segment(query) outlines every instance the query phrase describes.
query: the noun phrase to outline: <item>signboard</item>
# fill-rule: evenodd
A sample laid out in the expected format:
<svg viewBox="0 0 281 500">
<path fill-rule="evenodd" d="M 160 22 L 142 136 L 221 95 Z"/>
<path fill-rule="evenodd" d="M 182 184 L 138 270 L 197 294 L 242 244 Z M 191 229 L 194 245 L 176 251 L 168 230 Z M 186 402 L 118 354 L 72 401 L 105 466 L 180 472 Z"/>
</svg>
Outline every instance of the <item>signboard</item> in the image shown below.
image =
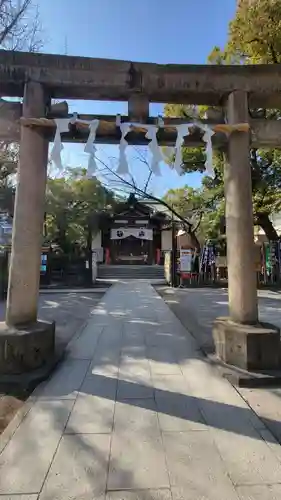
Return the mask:
<svg viewBox="0 0 281 500">
<path fill-rule="evenodd" d="M 166 251 L 164 255 L 164 270 L 165 278 L 166 282 L 170 284 L 171 282 L 171 253 L 172 252 Z"/>
<path fill-rule="evenodd" d="M 46 274 L 47 270 L 47 254 L 41 254 L 41 260 L 40 273 L 42 274 Z"/>
<path fill-rule="evenodd" d="M 227 257 L 225 256 L 216 256 L 215 261 L 216 268 L 217 267 L 219 268 L 223 268 L 227 267 Z"/>
<path fill-rule="evenodd" d="M 180 272 L 183 273 L 188 273 L 192 271 L 192 266 L 193 252 L 194 254 L 193 250 L 189 249 L 181 249 L 180 252 Z"/>
<path fill-rule="evenodd" d="M 0 244 L 3 245 L 7 245 L 11 244 L 12 236 L 12 224 L 9 223 L 9 221 L 0 218 Z"/>
</svg>

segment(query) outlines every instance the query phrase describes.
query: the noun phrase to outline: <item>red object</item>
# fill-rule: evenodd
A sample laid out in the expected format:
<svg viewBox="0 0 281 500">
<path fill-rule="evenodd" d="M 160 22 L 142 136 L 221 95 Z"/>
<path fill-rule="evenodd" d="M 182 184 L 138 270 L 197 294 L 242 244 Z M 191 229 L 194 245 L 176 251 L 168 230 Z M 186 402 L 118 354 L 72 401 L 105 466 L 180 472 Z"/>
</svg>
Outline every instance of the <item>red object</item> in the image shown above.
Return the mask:
<svg viewBox="0 0 281 500">
<path fill-rule="evenodd" d="M 198 275 L 198 273 L 183 273 L 181 272 L 180 274 L 182 279 L 187 279 L 196 278 Z"/>
<path fill-rule="evenodd" d="M 161 256 L 161 251 L 158 247 L 156 250 L 156 264 L 158 265 L 160 264 Z"/>
<path fill-rule="evenodd" d="M 105 250 L 105 262 L 106 264 L 110 264 L 110 251 L 107 247 Z"/>
</svg>

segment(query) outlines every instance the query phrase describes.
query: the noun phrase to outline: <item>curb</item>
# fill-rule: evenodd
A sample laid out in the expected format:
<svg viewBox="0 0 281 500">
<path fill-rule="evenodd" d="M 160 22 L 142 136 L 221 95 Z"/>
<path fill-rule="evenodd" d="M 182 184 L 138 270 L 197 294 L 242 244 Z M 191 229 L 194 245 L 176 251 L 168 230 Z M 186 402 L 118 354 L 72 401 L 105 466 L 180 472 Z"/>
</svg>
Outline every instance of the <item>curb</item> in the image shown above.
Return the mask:
<svg viewBox="0 0 281 500">
<path fill-rule="evenodd" d="M 281 387 L 281 370 L 268 371 L 260 372 L 250 372 L 222 362 L 215 354 L 206 354 L 202 351 L 205 356 L 208 360 L 209 364 L 215 367 L 223 378 L 227 379 L 231 384 L 240 388 L 247 388 L 251 389 L 260 388 L 274 388 Z"/>
</svg>

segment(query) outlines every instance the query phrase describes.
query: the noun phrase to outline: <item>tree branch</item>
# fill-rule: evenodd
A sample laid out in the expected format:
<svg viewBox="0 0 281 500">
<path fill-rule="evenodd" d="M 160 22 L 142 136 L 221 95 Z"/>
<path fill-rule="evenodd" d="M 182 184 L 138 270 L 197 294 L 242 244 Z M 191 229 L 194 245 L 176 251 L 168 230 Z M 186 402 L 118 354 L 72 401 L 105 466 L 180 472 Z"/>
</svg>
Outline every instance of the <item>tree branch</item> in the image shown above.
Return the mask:
<svg viewBox="0 0 281 500">
<path fill-rule="evenodd" d="M 146 182 L 144 189 L 144 192 L 147 193 L 148 186 L 152 176 L 152 171 L 150 171 L 149 175 Z"/>
<path fill-rule="evenodd" d="M 9 34 L 13 33 L 14 29 L 20 21 L 23 15 L 31 4 L 31 0 L 24 0 L 22 4 L 19 3 L 18 10 L 14 10 L 13 6 L 10 2 L 6 2 L 2 2 L 2 18 L 6 19 L 7 23 L 0 34 L 0 44 L 1 46 Z M 7 4 L 5 9 L 5 3 Z"/>
<path fill-rule="evenodd" d="M 193 228 L 194 233 L 196 233 L 201 223 L 203 215 L 203 212 L 200 212 L 199 216 L 199 220 L 196 225 L 195 228 Z"/>
<path fill-rule="evenodd" d="M 143 198 L 147 198 L 153 201 L 155 201 L 164 206 L 176 217 L 183 223 L 184 227 L 188 228 L 189 233 L 190 232 L 194 232 L 192 230 L 192 224 L 185 219 L 179 214 L 167 203 L 165 201 L 158 198 L 148 193 L 137 187 L 134 188 L 134 187 L 130 182 L 123 178 L 109 167 L 104 161 L 99 158 L 96 159 L 114 176 L 122 183 L 128 187 L 135 189 L 135 192 L 142 196 Z"/>
<path fill-rule="evenodd" d="M 35 8 L 35 16 L 32 15 L 32 0 L 0 0 L 0 46 L 12 50 L 17 50 L 38 51 L 42 46 L 42 41 L 37 36 L 41 29 L 41 25 L 39 17 L 39 10 L 37 5 Z"/>
</svg>

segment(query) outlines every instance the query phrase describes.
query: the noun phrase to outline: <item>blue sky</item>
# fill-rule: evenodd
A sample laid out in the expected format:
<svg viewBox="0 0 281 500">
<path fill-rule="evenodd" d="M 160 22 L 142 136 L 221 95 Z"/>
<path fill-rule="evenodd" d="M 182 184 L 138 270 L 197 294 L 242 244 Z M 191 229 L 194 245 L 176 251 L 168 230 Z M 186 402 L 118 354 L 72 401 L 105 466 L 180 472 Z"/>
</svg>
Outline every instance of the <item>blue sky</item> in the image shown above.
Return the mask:
<svg viewBox="0 0 281 500">
<path fill-rule="evenodd" d="M 208 55 L 215 44 L 223 47 L 227 37 L 228 24 L 235 12 L 235 0 L 155 0 L 78 0 L 40 0 L 40 11 L 45 32 L 44 52 L 73 55 L 161 63 L 175 63 L 198 64 L 206 63 Z M 200 175 L 195 173 L 180 178 L 166 166 L 162 166 L 162 177 L 154 179 L 151 186 L 156 194 L 162 195 L 166 190 L 188 184 L 195 187 L 200 185 Z M 71 112 L 107 114 L 127 114 L 127 103 L 76 101 L 71 103 Z M 69 165 L 87 165 L 87 157 L 83 152 L 83 145 L 65 145 L 64 160 Z M 139 163 L 132 166 L 133 173 L 141 184 L 147 172 L 141 172 Z M 117 147 L 103 146 L 103 156 L 118 156 Z M 150 114 L 157 116 L 163 109 L 162 105 L 156 104 L 150 106 Z"/>
</svg>

